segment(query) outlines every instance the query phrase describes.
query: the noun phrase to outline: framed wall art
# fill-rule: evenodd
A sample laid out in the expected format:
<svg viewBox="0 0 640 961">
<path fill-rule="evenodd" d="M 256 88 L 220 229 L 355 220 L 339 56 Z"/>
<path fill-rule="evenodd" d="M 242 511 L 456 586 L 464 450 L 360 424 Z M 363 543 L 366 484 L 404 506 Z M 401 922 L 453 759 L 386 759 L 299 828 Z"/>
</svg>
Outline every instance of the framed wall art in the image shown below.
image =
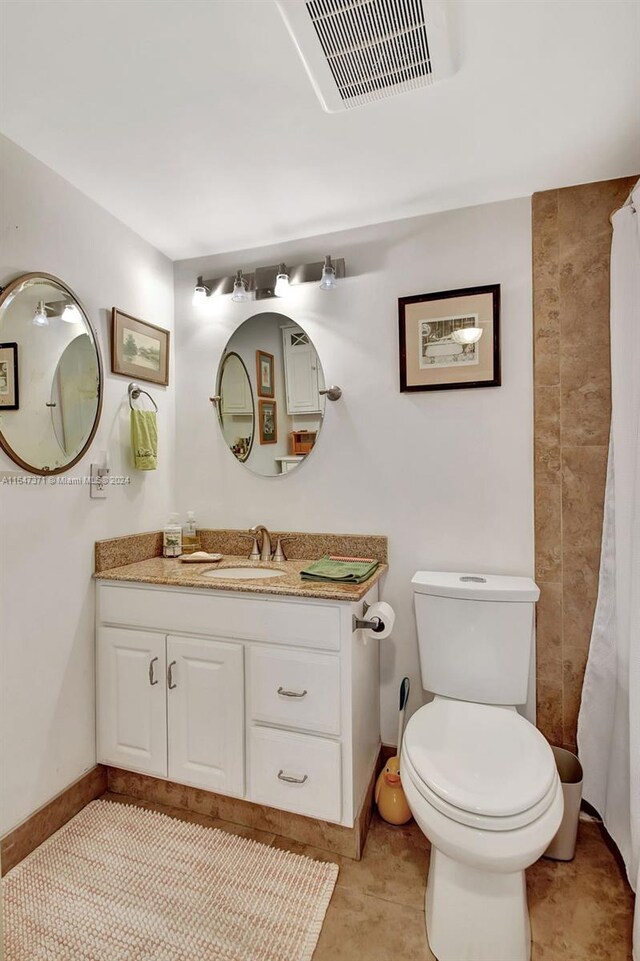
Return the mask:
<svg viewBox="0 0 640 961">
<path fill-rule="evenodd" d="M 168 387 L 169 379 L 169 352 L 170 332 L 147 322 L 135 318 L 113 307 L 112 314 L 112 333 L 111 350 L 112 372 Z"/>
<path fill-rule="evenodd" d="M 10 343 L 0 343 L 0 410 L 19 410 L 18 349 L 18 345 L 15 341 Z"/>
<path fill-rule="evenodd" d="M 274 377 L 274 355 L 265 351 L 256 350 L 256 364 L 257 392 L 259 396 L 269 398 L 274 398 L 275 394 Z"/>
<path fill-rule="evenodd" d="M 273 444 L 277 443 L 277 406 L 275 401 L 265 400 L 260 399 L 259 402 L 259 436 L 260 444 Z"/>
<path fill-rule="evenodd" d="M 500 285 L 487 285 L 399 298 L 399 336 L 400 390 L 404 392 L 501 386 L 500 355 Z"/>
</svg>

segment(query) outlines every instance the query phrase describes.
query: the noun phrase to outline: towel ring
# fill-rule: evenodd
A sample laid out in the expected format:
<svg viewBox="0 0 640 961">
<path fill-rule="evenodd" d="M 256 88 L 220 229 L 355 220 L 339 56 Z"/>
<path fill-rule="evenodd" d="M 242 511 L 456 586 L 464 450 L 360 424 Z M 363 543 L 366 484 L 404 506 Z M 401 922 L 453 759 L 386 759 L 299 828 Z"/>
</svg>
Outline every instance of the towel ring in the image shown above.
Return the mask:
<svg viewBox="0 0 640 961">
<path fill-rule="evenodd" d="M 152 404 L 156 412 L 159 410 L 152 396 L 147 391 L 143 389 L 135 382 L 131 382 L 128 387 L 129 406 L 132 410 L 134 409 L 132 401 L 137 400 L 140 396 L 142 394 L 146 395 Z"/>
</svg>

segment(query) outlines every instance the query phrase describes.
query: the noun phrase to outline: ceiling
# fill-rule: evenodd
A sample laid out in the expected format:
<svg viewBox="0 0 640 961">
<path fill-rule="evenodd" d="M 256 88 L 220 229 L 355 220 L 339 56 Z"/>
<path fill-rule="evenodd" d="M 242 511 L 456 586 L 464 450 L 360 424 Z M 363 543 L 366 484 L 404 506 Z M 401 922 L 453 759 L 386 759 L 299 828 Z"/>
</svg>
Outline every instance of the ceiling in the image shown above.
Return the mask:
<svg viewBox="0 0 640 961">
<path fill-rule="evenodd" d="M 2 7 L 2 131 L 174 259 L 245 248 L 424 213 L 531 194 L 535 190 L 633 174 L 640 170 L 640 53 L 640 5 L 631 0 L 449 0 L 449 10 L 457 73 L 438 85 L 344 112 L 324 113 L 273 0 L 4 0 Z"/>
</svg>

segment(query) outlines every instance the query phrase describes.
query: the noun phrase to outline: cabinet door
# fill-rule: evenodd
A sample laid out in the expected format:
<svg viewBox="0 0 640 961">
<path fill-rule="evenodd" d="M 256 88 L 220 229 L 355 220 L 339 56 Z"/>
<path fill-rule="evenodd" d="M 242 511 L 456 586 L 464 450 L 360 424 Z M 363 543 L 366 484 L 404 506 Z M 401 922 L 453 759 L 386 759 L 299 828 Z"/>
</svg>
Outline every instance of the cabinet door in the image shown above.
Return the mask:
<svg viewBox="0 0 640 961">
<path fill-rule="evenodd" d="M 211 640 L 201 640 L 169 635 L 167 639 L 168 683 L 169 777 L 173 780 L 220 792 L 241 795 L 244 789 L 244 689 L 242 645 Z"/>
<path fill-rule="evenodd" d="M 284 327 L 283 332 L 287 402 L 287 414 L 304 413 L 320 413 L 318 358 L 316 352 L 307 334 L 298 327 Z"/>
<path fill-rule="evenodd" d="M 97 683 L 98 711 L 97 724 L 98 760 L 103 763 L 158 776 L 167 777 L 166 685 L 165 635 L 148 632 L 104 627 L 99 629 L 97 643 Z"/>
</svg>

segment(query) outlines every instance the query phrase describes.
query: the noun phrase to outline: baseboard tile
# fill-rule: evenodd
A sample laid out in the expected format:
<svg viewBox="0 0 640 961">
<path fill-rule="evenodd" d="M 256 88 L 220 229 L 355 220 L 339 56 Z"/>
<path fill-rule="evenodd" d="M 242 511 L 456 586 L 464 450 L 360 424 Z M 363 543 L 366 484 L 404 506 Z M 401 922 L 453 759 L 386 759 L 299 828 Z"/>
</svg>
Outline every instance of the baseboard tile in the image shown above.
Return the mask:
<svg viewBox="0 0 640 961">
<path fill-rule="evenodd" d="M 111 794 L 131 797 L 141 800 L 209 816 L 274 834 L 356 860 L 360 860 L 371 820 L 373 805 L 373 794 L 378 764 L 375 765 L 364 800 L 353 827 L 349 828 L 312 818 L 279 810 L 251 802 L 112 767 L 107 768 L 108 789 Z"/>
<path fill-rule="evenodd" d="M 101 765 L 97 765 L 30 816 L 23 822 L 0 839 L 0 856 L 3 876 L 92 801 L 101 796 L 107 791 L 107 770 Z"/>
</svg>

